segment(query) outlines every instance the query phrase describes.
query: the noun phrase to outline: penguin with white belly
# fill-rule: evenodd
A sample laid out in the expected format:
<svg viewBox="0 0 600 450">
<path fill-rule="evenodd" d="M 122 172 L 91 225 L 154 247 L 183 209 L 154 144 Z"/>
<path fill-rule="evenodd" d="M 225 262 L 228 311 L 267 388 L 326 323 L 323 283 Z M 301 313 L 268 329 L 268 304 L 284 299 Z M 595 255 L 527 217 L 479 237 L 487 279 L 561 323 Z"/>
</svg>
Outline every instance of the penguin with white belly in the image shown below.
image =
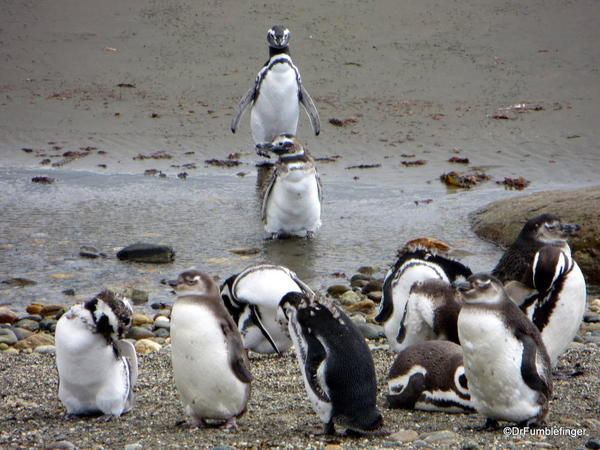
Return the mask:
<svg viewBox="0 0 600 450">
<path fill-rule="evenodd" d="M 186 413 L 191 418 L 191 427 L 204 427 L 207 419 L 223 421 L 222 428 L 227 429 L 237 428 L 236 419 L 245 412 L 250 393 L 251 376 L 248 359 L 237 327 L 224 305 L 215 282 L 210 276 L 195 270 L 190 270 L 179 274 L 176 290 L 178 297 L 171 311 L 171 353 L 174 379 Z"/>
<path fill-rule="evenodd" d="M 509 294 L 539 329 L 551 360 L 553 368 L 557 364 L 558 358 L 567 348 L 577 333 L 584 314 L 587 296 L 585 279 L 578 265 L 573 259 L 567 238 L 580 229 L 579 225 L 562 223 L 559 217 L 551 214 L 543 214 L 528 220 L 516 240 L 504 254 L 492 272 L 503 281 Z"/>
<path fill-rule="evenodd" d="M 279 322 L 277 315 L 280 299 L 289 292 L 303 292 L 309 295 L 313 295 L 312 291 L 305 283 L 300 280 L 294 272 L 283 266 L 268 264 L 259 264 L 247 268 L 241 272 L 228 278 L 221 287 L 221 296 L 228 310 L 237 324 L 246 349 L 259 353 L 275 353 L 280 354 L 287 351 L 292 344 L 287 328 Z"/>
<path fill-rule="evenodd" d="M 369 347 L 354 324 L 338 305 L 328 299 L 291 291 L 282 298 L 280 306 L 283 315 L 287 321 L 308 396 L 313 408 L 324 424 L 324 434 L 335 434 L 337 426 L 339 432 L 351 435 L 382 434 L 383 419 L 376 406 L 377 385 L 374 364 Z"/>
<path fill-rule="evenodd" d="M 56 361 L 59 377 L 59 398 L 66 408 L 68 414 L 77 415 L 104 414 L 106 418 L 117 417 L 131 410 L 134 402 L 133 389 L 136 383 L 138 373 L 136 352 L 132 344 L 121 339 L 131 325 L 132 308 L 127 299 L 111 291 L 105 290 L 84 304 L 76 304 L 60 318 L 57 324 L 55 333 Z"/>
<path fill-rule="evenodd" d="M 391 349 L 395 352 L 400 352 L 404 347 L 399 341 L 399 335 L 403 318 L 405 316 L 406 306 L 410 291 L 415 282 L 431 279 L 437 279 L 449 283 L 454 283 L 460 276 L 465 278 L 472 274 L 471 269 L 446 255 L 451 248 L 446 244 L 436 239 L 430 238 L 420 238 L 409 241 L 398 253 L 398 258 L 396 262 L 386 275 L 383 286 L 383 294 L 378 313 L 374 320 L 383 325 L 384 331 Z"/>
<path fill-rule="evenodd" d="M 548 410 L 552 392 L 551 363 L 539 331 L 514 302 L 509 299 L 500 281 L 491 275 L 479 273 L 468 278 L 466 282 L 458 285 L 464 302 L 458 318 L 458 333 L 463 352 L 463 360 L 471 398 L 477 411 L 487 418 L 486 428 L 498 426 L 497 420 L 515 422 L 522 427 L 531 422 L 544 423 Z"/>
<path fill-rule="evenodd" d="M 257 75 L 255 82 L 238 104 L 231 125 L 232 133 L 236 132 L 239 122 L 245 110 L 251 105 L 251 128 L 258 155 L 269 157 L 265 149 L 275 137 L 281 134 L 296 134 L 299 115 L 299 104 L 303 105 L 308 115 L 315 135 L 320 134 L 320 122 L 318 112 L 312 99 L 303 85 L 298 69 L 293 63 L 289 53 L 289 44 L 291 33 L 286 27 L 278 25 L 272 27 L 267 34 L 267 39 L 269 46 L 269 59 Z"/>
</svg>

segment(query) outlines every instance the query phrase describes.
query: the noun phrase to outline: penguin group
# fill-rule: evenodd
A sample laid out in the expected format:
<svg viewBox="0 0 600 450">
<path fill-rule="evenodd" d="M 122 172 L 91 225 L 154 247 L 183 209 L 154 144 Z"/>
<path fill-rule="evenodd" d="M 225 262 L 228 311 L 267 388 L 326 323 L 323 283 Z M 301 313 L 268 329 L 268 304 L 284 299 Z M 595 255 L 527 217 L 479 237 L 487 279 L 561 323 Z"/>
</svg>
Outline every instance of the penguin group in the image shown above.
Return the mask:
<svg viewBox="0 0 600 450">
<path fill-rule="evenodd" d="M 391 352 L 396 355 L 386 379 L 387 407 L 456 413 L 478 413 L 486 418 L 485 428 L 496 427 L 501 420 L 524 425 L 545 422 L 552 393 L 552 371 L 578 330 L 585 309 L 586 287 L 581 271 L 572 256 L 566 239 L 579 228 L 549 213 L 528 219 L 517 238 L 490 272 L 475 272 L 451 256 L 451 247 L 434 238 L 418 238 L 405 243 L 383 281 L 382 298 L 374 320 L 381 324 Z M 198 428 L 216 425 L 228 430 L 237 428 L 237 420 L 247 412 L 253 378 L 249 352 L 282 356 L 294 350 L 307 398 L 323 426 L 323 433 L 368 436 L 386 434 L 383 415 L 377 406 L 378 385 L 371 349 L 340 303 L 313 290 L 287 267 L 265 263 L 244 268 L 218 285 L 215 278 L 194 268 L 181 273 L 173 284 L 177 296 L 171 312 L 171 356 L 173 377 L 189 427 Z M 300 104 L 306 109 L 315 136 L 320 132 L 319 114 L 289 54 L 290 31 L 281 25 L 268 30 L 269 58 L 235 111 L 230 129 L 235 133 L 245 109 L 251 108 L 251 129 L 257 154 L 264 157 L 277 156 L 262 203 L 262 218 L 269 237 L 313 237 L 321 225 L 322 186 L 313 157 L 296 136 Z M 127 299 L 105 290 L 84 304 L 73 306 L 56 324 L 56 360 L 59 376 L 58 396 L 69 415 L 101 414 L 111 419 L 132 410 L 138 370 L 135 348 L 123 337 L 131 323 L 132 307 Z"/>
</svg>

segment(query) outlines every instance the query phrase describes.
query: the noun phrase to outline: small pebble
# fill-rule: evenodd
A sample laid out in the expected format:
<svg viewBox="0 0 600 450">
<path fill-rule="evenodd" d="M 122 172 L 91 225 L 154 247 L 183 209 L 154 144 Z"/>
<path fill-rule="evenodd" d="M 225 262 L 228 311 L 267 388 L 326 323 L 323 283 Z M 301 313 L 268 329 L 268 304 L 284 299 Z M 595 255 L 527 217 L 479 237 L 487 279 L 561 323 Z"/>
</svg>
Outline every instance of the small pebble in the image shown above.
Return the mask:
<svg viewBox="0 0 600 450">
<path fill-rule="evenodd" d="M 52 355 L 56 353 L 56 349 L 54 345 L 43 345 L 36 347 L 34 350 L 35 353 L 48 354 L 52 354 Z"/>
<path fill-rule="evenodd" d="M 389 436 L 390 439 L 397 442 L 412 442 L 418 439 L 418 434 L 415 430 L 401 429 L 394 433 Z"/>
</svg>

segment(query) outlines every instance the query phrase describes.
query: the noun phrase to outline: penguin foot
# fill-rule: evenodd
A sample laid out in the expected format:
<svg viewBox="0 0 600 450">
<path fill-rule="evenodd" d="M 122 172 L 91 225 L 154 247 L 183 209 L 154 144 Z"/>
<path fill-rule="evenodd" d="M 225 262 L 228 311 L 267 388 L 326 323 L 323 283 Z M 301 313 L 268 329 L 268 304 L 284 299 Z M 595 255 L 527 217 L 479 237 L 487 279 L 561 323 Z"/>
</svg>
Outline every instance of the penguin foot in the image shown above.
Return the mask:
<svg viewBox="0 0 600 450">
<path fill-rule="evenodd" d="M 100 423 L 105 423 L 111 421 L 117 417 L 117 416 L 112 415 L 108 414 L 104 414 L 100 416 L 94 419 L 93 418 L 93 422 Z"/>
<path fill-rule="evenodd" d="M 497 420 L 489 418 L 488 417 L 484 425 L 482 426 L 475 427 L 475 430 L 480 431 L 493 431 L 497 430 L 501 427 L 500 426 Z"/>
<path fill-rule="evenodd" d="M 335 428 L 333 421 L 324 424 L 322 431 L 314 433 L 318 436 L 320 435 L 331 436 L 336 435 Z"/>
<path fill-rule="evenodd" d="M 203 428 L 207 425 L 206 424 L 205 420 L 201 418 L 191 418 L 189 422 L 185 420 L 180 420 L 175 423 L 175 426 L 179 427 L 183 427 L 191 429 L 196 429 Z"/>
<path fill-rule="evenodd" d="M 238 427 L 235 416 L 230 417 L 232 418 L 227 419 L 227 421 L 222 425 L 219 428 L 223 430 L 236 430 Z"/>
</svg>

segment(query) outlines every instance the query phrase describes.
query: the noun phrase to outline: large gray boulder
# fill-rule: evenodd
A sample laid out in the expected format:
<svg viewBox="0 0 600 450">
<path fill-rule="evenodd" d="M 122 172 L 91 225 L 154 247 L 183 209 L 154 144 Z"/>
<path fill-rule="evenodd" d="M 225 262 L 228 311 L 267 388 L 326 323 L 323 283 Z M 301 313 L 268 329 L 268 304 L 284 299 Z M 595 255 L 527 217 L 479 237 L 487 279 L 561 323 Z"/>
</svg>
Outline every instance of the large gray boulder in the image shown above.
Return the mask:
<svg viewBox="0 0 600 450">
<path fill-rule="evenodd" d="M 548 191 L 506 199 L 494 202 L 475 212 L 471 216 L 473 229 L 478 236 L 505 247 L 511 244 L 518 234 L 526 220 L 543 213 L 550 213 L 558 215 L 566 223 L 577 223 L 583 228 L 573 237 L 569 241 L 574 258 L 580 266 L 588 282 L 596 284 L 600 283 L 600 186 L 574 190 Z"/>
</svg>

